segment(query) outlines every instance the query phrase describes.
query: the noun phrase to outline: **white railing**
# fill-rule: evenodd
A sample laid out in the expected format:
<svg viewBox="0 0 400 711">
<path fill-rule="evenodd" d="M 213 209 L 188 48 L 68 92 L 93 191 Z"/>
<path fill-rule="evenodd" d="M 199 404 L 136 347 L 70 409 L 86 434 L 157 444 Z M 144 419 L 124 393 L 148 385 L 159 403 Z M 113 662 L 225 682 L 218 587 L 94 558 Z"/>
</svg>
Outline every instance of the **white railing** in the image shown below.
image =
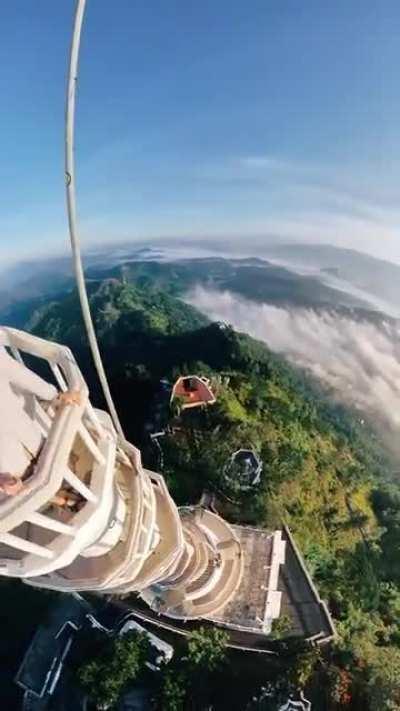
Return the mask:
<svg viewBox="0 0 400 711">
<path fill-rule="evenodd" d="M 88 400 L 88 388 L 71 351 L 66 347 L 12 328 L 0 327 L 0 347 L 4 346 L 17 361 L 24 365 L 24 356 L 33 356 L 49 364 L 60 391 L 72 390 L 80 394 L 80 402 L 72 407 L 61 407 L 44 409 L 35 397 L 34 418 L 42 433 L 44 441 L 34 472 L 25 482 L 20 492 L 14 496 L 4 496 L 0 501 L 0 543 L 39 558 L 50 559 L 56 557 L 57 540 L 53 539 L 53 545 L 42 545 L 26 539 L 21 535 L 16 535 L 14 529 L 26 522 L 59 534 L 58 538 L 74 537 L 77 529 L 74 520 L 69 523 L 58 521 L 38 511 L 55 495 L 65 480 L 85 501 L 84 509 L 90 504 L 87 513 L 101 503 L 99 497 L 102 493 L 102 487 L 87 485 L 69 468 L 69 458 L 77 433 L 93 458 L 95 469 L 108 467 L 105 454 L 110 450 L 101 445 L 107 443 L 114 451 L 117 446 L 119 459 L 128 465 L 132 462 L 140 469 L 140 452 L 126 442 L 119 443 L 110 419 L 102 412 L 103 424 Z M 22 569 L 22 561 L 6 558 L 0 559 L 0 573 L 9 574 L 8 568 Z M 72 518 L 81 518 L 82 510 Z"/>
</svg>

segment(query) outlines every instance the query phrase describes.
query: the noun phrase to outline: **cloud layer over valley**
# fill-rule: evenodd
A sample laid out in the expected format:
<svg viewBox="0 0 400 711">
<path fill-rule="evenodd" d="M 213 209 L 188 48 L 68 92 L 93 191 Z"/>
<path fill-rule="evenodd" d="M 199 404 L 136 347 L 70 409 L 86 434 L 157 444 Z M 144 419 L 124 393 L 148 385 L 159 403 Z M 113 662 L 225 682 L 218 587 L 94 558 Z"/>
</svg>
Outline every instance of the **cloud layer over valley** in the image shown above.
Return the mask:
<svg viewBox="0 0 400 711">
<path fill-rule="evenodd" d="M 400 429 L 400 329 L 391 322 L 382 322 L 378 325 L 365 321 L 356 321 L 333 312 L 317 312 L 310 309 L 285 308 L 247 301 L 229 292 L 220 292 L 198 287 L 188 295 L 187 300 L 214 320 L 230 323 L 233 327 L 267 343 L 271 350 L 285 355 L 291 362 L 307 369 L 333 391 L 340 400 L 376 417 L 379 424 L 394 430 Z"/>
</svg>

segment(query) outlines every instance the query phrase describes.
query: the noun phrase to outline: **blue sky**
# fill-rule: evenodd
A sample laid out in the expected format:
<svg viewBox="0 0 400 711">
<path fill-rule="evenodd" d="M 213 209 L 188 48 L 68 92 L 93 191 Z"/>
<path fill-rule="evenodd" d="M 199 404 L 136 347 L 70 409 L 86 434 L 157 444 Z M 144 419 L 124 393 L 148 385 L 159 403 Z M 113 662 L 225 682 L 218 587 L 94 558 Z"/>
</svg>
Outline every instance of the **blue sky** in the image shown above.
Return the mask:
<svg viewBox="0 0 400 711">
<path fill-rule="evenodd" d="M 223 237 L 231 239 L 322 241 L 363 250 L 400 262 L 400 41 L 400 5 L 394 0 L 335 0 L 332 4 L 318 0 L 220 0 L 120 1 L 88 0 L 82 45 L 77 124 L 78 201 L 84 243 L 166 236 Z M 0 258 L 62 250 L 67 244 L 63 175 L 63 126 L 65 79 L 74 5 L 71 0 L 15 0 L 1 8 L 0 83 L 3 105 L 0 117 L 0 185 Z"/>
</svg>

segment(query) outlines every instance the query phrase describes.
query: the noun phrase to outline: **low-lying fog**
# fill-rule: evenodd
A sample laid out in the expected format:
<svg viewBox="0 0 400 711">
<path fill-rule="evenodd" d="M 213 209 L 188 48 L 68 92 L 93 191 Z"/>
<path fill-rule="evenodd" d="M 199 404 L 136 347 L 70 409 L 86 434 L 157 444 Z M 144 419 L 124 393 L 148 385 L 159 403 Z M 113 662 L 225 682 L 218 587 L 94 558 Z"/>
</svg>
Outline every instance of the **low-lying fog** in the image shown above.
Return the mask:
<svg viewBox="0 0 400 711">
<path fill-rule="evenodd" d="M 392 323 L 384 321 L 378 325 L 367 322 L 358 322 L 331 312 L 318 312 L 308 309 L 278 307 L 244 300 L 229 292 L 220 292 L 198 287 L 187 296 L 187 300 L 214 320 L 230 323 L 236 330 L 243 331 L 264 342 L 275 352 L 284 354 L 291 362 L 307 369 L 331 389 L 339 399 L 365 412 L 376 416 L 377 422 L 384 423 L 392 432 L 400 428 L 400 330 Z"/>
</svg>

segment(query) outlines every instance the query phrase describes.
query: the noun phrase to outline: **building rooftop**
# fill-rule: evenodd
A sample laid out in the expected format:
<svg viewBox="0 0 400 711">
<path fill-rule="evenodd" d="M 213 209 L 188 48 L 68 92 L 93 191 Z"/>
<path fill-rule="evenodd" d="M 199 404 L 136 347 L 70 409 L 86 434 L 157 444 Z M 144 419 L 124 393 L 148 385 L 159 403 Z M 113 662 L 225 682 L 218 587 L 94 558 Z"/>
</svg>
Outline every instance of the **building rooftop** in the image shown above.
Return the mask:
<svg viewBox="0 0 400 711">
<path fill-rule="evenodd" d="M 292 620 L 292 627 L 291 634 L 322 644 L 331 640 L 336 634 L 334 624 L 326 604 L 321 598 L 306 568 L 302 557 L 288 528 L 284 525 L 282 535 L 286 543 L 286 563 L 280 570 L 278 587 L 282 594 L 282 615 L 286 615 Z"/>
<path fill-rule="evenodd" d="M 74 596 L 63 596 L 58 604 L 52 605 L 47 618 L 43 624 L 39 626 L 26 652 L 15 679 L 16 683 L 33 696 L 41 698 L 46 694 L 52 694 L 57 684 L 63 664 L 77 630 L 81 625 L 85 617 L 87 610 Z"/>
<path fill-rule="evenodd" d="M 180 376 L 172 388 L 171 401 L 178 399 L 181 403 L 181 408 L 184 409 L 215 403 L 216 399 L 210 387 L 210 383 L 207 378 L 196 375 Z"/>
<path fill-rule="evenodd" d="M 290 622 L 286 637 L 298 637 L 321 644 L 330 641 L 336 634 L 334 624 L 326 605 L 322 600 L 306 568 L 300 553 L 288 528 L 284 526 L 282 530 L 273 533 L 260 529 L 238 526 L 232 526 L 242 545 L 244 561 L 244 574 L 240 585 L 234 597 L 212 620 L 227 627 L 240 631 L 266 635 L 270 633 L 273 620 L 282 617 L 287 617 Z"/>
<path fill-rule="evenodd" d="M 244 571 L 241 583 L 234 597 L 212 620 L 216 622 L 235 629 L 264 634 L 270 632 L 272 619 L 279 617 L 281 595 L 277 590 L 279 567 L 284 562 L 285 546 L 281 539 L 280 530 L 273 533 L 261 529 L 239 526 L 231 526 L 240 541 L 242 548 L 244 563 Z"/>
<path fill-rule="evenodd" d="M 154 707 L 151 701 L 152 699 L 151 689 L 140 687 L 128 689 L 122 696 L 117 707 L 117 711 L 151 711 Z"/>
<path fill-rule="evenodd" d="M 304 693 L 300 691 L 297 696 L 297 698 L 292 696 L 287 702 L 280 707 L 279 711 L 311 711 L 311 702 L 305 698 Z"/>
</svg>

